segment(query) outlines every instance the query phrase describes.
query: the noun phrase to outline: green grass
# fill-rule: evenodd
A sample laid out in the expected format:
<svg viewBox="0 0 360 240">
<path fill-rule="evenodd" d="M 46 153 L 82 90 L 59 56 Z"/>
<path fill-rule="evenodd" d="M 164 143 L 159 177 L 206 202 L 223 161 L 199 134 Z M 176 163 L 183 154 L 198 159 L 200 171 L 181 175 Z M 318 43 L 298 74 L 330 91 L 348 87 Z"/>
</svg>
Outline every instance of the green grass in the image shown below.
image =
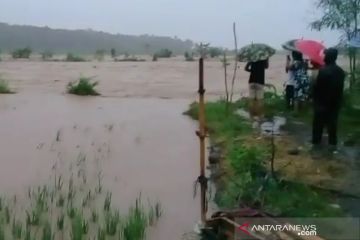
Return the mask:
<svg viewBox="0 0 360 240">
<path fill-rule="evenodd" d="M 92 82 L 92 78 L 82 77 L 77 81 L 75 82 L 70 82 L 67 87 L 67 92 L 71 94 L 83 96 L 95 96 L 100 95 L 96 90 L 95 88 L 98 84 L 98 82 Z"/>
<path fill-rule="evenodd" d="M 0 223 L 0 240 L 5 240 L 5 235 L 4 228 L 1 222 Z"/>
<path fill-rule="evenodd" d="M 210 102 L 206 104 L 206 126 L 212 135 L 222 141 L 232 141 L 233 138 L 242 134 L 247 134 L 251 132 L 251 124 L 243 119 L 239 116 L 231 112 L 231 109 L 234 109 L 235 105 L 231 105 L 228 112 L 225 106 L 226 105 L 224 101 L 219 101 L 217 102 Z M 191 116 L 192 118 L 197 120 L 198 114 L 198 103 L 192 103 L 189 110 L 184 114 Z"/>
<path fill-rule="evenodd" d="M 10 94 L 14 93 L 10 88 L 8 82 L 0 78 L 0 94 Z"/>
<path fill-rule="evenodd" d="M 116 232 L 117 233 L 119 222 L 120 224 L 120 216 L 118 211 L 113 211 L 115 212 L 108 212 L 105 216 L 105 227 L 107 235 L 111 236 L 115 236 Z"/>
<path fill-rule="evenodd" d="M 210 102 L 206 104 L 206 123 L 213 141 L 223 143 L 222 145 L 225 155 L 225 162 L 227 173 L 220 181 L 218 191 L 216 195 L 216 201 L 220 207 L 228 208 L 237 207 L 240 202 L 254 208 L 259 208 L 277 216 L 296 217 L 312 217 L 316 216 L 331 217 L 343 215 L 341 211 L 330 206 L 331 202 L 328 196 L 316 192 L 308 186 L 303 184 L 297 184 L 273 179 L 265 166 L 270 160 L 270 151 L 269 146 L 258 142 L 252 143 L 246 140 L 252 139 L 252 129 L 250 123 L 233 112 L 240 106 L 246 106 L 246 102 L 238 102 L 231 105 L 228 112 L 224 101 L 217 102 Z M 276 96 L 272 96 L 266 104 L 274 109 L 268 112 L 270 114 L 276 110 L 276 106 L 280 104 L 280 100 Z M 198 105 L 194 102 L 186 113 L 197 120 Z"/>
<path fill-rule="evenodd" d="M 135 206 L 130 207 L 129 213 L 124 222 L 123 233 L 124 240 L 140 240 L 145 239 L 146 233 L 145 231 L 147 227 L 148 221 L 148 217 L 143 207 L 141 202 L 141 198 L 139 197 L 140 198 L 136 199 Z"/>
<path fill-rule="evenodd" d="M 15 220 L 14 218 L 12 225 L 12 235 L 14 239 L 21 239 L 22 235 L 22 223 L 19 221 L 15 221 Z"/>
<path fill-rule="evenodd" d="M 47 221 L 44 225 L 43 229 L 42 240 L 52 240 L 53 238 L 51 226 L 49 222 Z"/>
</svg>

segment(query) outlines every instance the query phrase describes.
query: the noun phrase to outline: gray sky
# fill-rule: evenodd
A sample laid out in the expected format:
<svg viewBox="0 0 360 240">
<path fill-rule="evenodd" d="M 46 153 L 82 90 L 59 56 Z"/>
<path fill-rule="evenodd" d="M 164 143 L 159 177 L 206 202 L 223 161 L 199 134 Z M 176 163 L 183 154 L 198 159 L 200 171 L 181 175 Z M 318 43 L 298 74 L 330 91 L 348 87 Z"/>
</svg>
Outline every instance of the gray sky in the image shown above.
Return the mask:
<svg viewBox="0 0 360 240">
<path fill-rule="evenodd" d="M 308 23 L 317 16 L 313 6 L 314 0 L 0 0 L 0 22 L 7 22 L 13 24 L 22 24 L 42 26 L 46 25 L 53 28 L 80 29 L 89 28 L 113 33 L 136 34 L 149 34 L 171 36 L 198 41 L 210 42 L 214 45 L 229 47 L 233 47 L 232 30 L 232 21 L 237 23 L 239 46 L 252 42 L 264 42 L 277 47 L 286 40 L 304 37 L 323 41 L 330 46 L 337 43 L 339 34 L 335 32 L 315 32 L 308 29 Z"/>
</svg>

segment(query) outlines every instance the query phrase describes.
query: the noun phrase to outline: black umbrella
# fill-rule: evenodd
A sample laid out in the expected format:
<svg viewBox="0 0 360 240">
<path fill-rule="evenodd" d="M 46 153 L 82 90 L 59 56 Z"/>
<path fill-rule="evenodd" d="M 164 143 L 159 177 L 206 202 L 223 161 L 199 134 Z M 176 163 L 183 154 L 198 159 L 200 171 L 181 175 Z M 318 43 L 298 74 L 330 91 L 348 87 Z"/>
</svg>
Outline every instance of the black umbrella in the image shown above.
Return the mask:
<svg viewBox="0 0 360 240">
<path fill-rule="evenodd" d="M 288 41 L 283 44 L 282 43 L 282 47 L 286 50 L 291 51 L 295 51 L 299 52 L 298 51 L 296 47 L 296 42 L 300 39 L 294 39 L 289 41 Z"/>
</svg>

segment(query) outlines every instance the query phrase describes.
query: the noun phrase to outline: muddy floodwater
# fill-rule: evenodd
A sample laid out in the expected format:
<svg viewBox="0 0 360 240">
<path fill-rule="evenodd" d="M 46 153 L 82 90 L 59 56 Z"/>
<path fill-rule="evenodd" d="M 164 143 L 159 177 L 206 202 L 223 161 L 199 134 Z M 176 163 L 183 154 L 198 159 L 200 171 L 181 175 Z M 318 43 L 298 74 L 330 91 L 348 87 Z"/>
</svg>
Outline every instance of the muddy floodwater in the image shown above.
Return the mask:
<svg viewBox="0 0 360 240">
<path fill-rule="evenodd" d="M 183 233 L 191 231 L 199 217 L 198 199 L 193 199 L 193 182 L 198 173 L 198 141 L 194 134 L 197 124 L 181 114 L 188 104 L 188 100 L 180 100 L 108 98 L 98 97 L 94 98 L 47 94 L 17 94 L 13 95 L 0 96 L 0 143 L 1 149 L 0 192 L 12 194 L 26 190 L 30 186 L 40 185 L 51 180 L 50 173 L 55 162 L 67 163 L 76 160 L 79 154 L 85 154 L 89 165 L 93 164 L 89 172 L 89 182 L 96 178 L 97 170 L 102 169 L 104 186 L 113 192 L 113 203 L 121 209 L 126 209 L 141 192 L 144 197 L 161 202 L 164 214 L 155 228 L 151 228 L 147 239 L 180 239 Z"/>
<path fill-rule="evenodd" d="M 173 240 L 182 239 L 183 234 L 192 231 L 196 222 L 200 219 L 199 199 L 193 199 L 193 184 L 199 173 L 198 153 L 198 140 L 195 134 L 198 124 L 182 114 L 191 102 L 197 99 L 197 81 L 198 71 L 196 62 L 186 62 L 181 57 L 157 62 L 122 63 L 104 62 L 67 63 L 63 62 L 20 61 L 6 60 L 0 63 L 0 74 L 17 93 L 10 95 L 0 95 L 0 194 L 9 196 L 26 191 L 27 188 L 50 183 L 53 179 L 54 169 L 62 169 L 63 174 L 67 172 L 67 167 L 75 162 L 79 155 L 86 156 L 88 184 L 96 185 L 99 172 L 103 177 L 104 188 L 111 190 L 113 194 L 113 204 L 125 212 L 140 193 L 146 199 L 160 202 L 164 213 L 155 227 L 149 229 L 148 240 Z M 205 77 L 206 99 L 218 98 L 224 94 L 223 71 L 220 61 L 210 60 L 205 62 Z M 102 97 L 78 97 L 65 94 L 66 85 L 71 81 L 77 80 L 81 76 L 92 77 L 99 82 L 98 89 Z M 281 88 L 286 76 L 284 70 L 285 56 L 276 56 L 271 59 L 270 68 L 267 72 L 267 82 Z M 243 71 L 244 64 L 240 64 L 238 75 L 235 84 L 235 96 L 246 94 L 248 74 Z"/>
</svg>

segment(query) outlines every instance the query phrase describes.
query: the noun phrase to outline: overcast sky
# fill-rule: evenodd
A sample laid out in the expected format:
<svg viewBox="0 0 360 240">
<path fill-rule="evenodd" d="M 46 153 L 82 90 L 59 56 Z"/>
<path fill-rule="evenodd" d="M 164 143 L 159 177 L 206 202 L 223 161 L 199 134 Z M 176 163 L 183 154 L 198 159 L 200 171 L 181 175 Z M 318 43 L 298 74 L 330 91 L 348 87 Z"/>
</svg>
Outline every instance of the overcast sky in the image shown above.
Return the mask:
<svg viewBox="0 0 360 240">
<path fill-rule="evenodd" d="M 314 0 L 0 0 L 0 22 L 5 22 L 13 24 L 23 24 L 41 26 L 48 26 L 54 28 L 79 29 L 89 29 L 100 30 L 113 33 L 136 34 L 149 34 L 171 36 L 177 36 L 183 39 L 190 39 L 196 41 L 210 42 L 214 45 L 229 47 L 233 47 L 232 30 L 232 22 L 236 21 L 240 46 L 252 42 L 264 42 L 278 48 L 284 41 L 294 38 L 310 38 L 324 41 L 328 45 L 332 45 L 338 42 L 338 34 L 334 32 L 315 32 L 308 29 L 308 23 L 317 16 L 313 6 Z"/>
</svg>

